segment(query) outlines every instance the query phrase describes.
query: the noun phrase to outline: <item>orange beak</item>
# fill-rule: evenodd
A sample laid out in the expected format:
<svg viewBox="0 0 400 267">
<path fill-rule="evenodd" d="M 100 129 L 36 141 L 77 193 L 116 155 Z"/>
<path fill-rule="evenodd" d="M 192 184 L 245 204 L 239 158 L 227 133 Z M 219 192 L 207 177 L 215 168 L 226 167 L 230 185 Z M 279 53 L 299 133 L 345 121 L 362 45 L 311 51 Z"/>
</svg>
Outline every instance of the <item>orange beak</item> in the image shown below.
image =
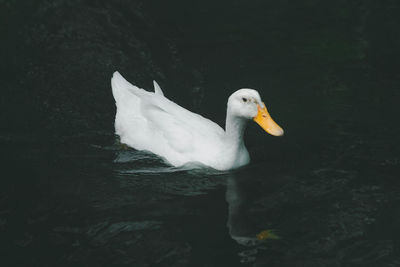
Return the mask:
<svg viewBox="0 0 400 267">
<path fill-rule="evenodd" d="M 259 105 L 257 105 L 258 109 L 258 113 L 253 119 L 256 123 L 260 125 L 265 131 L 274 136 L 282 136 L 284 133 L 283 129 L 272 119 L 266 108 L 264 102 L 262 107 Z"/>
</svg>

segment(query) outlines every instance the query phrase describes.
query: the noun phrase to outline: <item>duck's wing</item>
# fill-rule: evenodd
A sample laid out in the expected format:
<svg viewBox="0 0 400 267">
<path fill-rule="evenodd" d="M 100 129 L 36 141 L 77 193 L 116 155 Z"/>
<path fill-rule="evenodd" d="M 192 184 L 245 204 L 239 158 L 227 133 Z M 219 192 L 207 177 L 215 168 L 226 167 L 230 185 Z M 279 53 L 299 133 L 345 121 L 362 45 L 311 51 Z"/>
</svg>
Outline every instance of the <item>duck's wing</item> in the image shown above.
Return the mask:
<svg viewBox="0 0 400 267">
<path fill-rule="evenodd" d="M 156 93 L 153 94 L 143 90 L 128 89 L 134 94 L 140 97 L 141 103 L 141 114 L 160 131 L 163 132 L 168 142 L 173 143 L 173 147 L 181 151 L 185 147 L 190 147 L 189 143 L 201 142 L 198 140 L 203 136 L 203 138 L 213 138 L 220 137 L 224 131 L 220 126 L 210 120 L 203 117 L 184 108 L 169 100 L 163 95 L 160 87 L 156 85 Z"/>
<path fill-rule="evenodd" d="M 131 113 L 134 109 L 135 116 L 140 118 L 135 120 L 135 126 L 130 126 L 131 132 L 135 130 L 135 134 L 141 136 L 135 139 L 133 143 L 137 143 L 134 147 L 140 149 L 147 149 L 166 158 L 176 166 L 180 162 L 194 160 L 189 158 L 192 155 L 197 155 L 208 146 L 214 142 L 219 142 L 224 132 L 222 128 L 215 123 L 176 104 L 165 97 L 161 89 L 154 81 L 155 93 L 149 92 L 132 85 L 123 78 L 119 73 L 115 73 L 113 77 L 114 83 L 118 83 L 123 85 L 131 95 L 124 95 L 124 98 L 133 98 L 137 102 L 131 101 L 137 107 L 131 107 Z M 172 162 L 172 158 L 178 161 Z"/>
<path fill-rule="evenodd" d="M 163 92 L 159 85 L 158 84 L 154 79 L 153 81 L 154 88 L 155 94 L 157 94 L 163 96 L 164 96 Z"/>
</svg>

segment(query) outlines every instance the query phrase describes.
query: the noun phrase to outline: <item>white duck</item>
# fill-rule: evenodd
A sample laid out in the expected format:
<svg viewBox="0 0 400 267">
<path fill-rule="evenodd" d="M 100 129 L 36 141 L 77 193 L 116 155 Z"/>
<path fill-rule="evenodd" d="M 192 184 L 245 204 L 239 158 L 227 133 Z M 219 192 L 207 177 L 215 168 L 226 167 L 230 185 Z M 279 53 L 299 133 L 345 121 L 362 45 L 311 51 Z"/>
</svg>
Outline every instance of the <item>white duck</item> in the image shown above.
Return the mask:
<svg viewBox="0 0 400 267">
<path fill-rule="evenodd" d="M 233 93 L 228 100 L 225 130 L 215 123 L 178 105 L 166 98 L 158 84 L 154 81 L 154 93 L 143 90 L 129 83 L 116 71 L 111 80 L 112 90 L 117 109 L 115 121 L 116 134 L 120 136 L 120 142 L 139 150 L 146 150 L 163 157 L 166 161 L 175 166 L 181 166 L 190 162 L 198 162 L 218 170 L 226 170 L 240 167 L 249 163 L 250 158 L 242 137 L 248 120 L 254 120 L 266 131 L 275 136 L 283 136 L 283 131 L 273 120 L 269 114 L 257 91 L 252 89 L 241 89 Z"/>
</svg>

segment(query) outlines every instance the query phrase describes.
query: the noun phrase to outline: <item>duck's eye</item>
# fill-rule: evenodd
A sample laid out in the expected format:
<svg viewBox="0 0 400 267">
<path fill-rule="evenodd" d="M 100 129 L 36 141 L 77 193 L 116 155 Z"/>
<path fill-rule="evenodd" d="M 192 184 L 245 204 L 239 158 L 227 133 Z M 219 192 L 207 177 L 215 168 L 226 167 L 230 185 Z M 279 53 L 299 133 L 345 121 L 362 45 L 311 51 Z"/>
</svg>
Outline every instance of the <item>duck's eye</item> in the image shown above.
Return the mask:
<svg viewBox="0 0 400 267">
<path fill-rule="evenodd" d="M 243 102 L 247 102 L 248 99 L 243 97 L 242 100 Z"/>
</svg>

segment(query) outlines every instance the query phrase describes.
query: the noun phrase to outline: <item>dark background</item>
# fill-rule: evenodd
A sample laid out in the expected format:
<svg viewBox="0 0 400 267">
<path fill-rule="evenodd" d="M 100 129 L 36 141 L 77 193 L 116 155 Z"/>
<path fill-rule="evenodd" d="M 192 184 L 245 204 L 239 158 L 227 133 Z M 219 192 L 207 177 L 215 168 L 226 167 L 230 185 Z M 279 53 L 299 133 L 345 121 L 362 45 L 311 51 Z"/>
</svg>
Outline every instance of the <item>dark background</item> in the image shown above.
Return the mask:
<svg viewBox="0 0 400 267">
<path fill-rule="evenodd" d="M 399 141 L 398 108 L 400 89 L 400 1 L 305 0 L 301 1 L 180 1 L 105 1 L 65 0 L 47 1 L 0 1 L 0 136 L 2 172 L 0 183 L 0 264 L 6 266 L 233 266 L 240 264 L 278 266 L 400 266 L 400 222 Z M 154 155 L 120 147 L 114 135 L 115 106 L 110 87 L 110 78 L 116 69 L 132 83 L 144 88 L 152 89 L 152 79 L 157 80 L 167 97 L 187 108 L 224 125 L 227 97 L 236 90 L 245 87 L 258 89 L 274 118 L 285 130 L 284 138 L 267 137 L 255 124 L 249 126 L 245 137 L 253 162 L 245 169 L 224 173 L 216 173 L 209 170 L 190 171 L 169 167 Z M 252 237 L 263 229 L 275 229 L 281 238 L 251 245 L 238 244 L 233 237 L 235 233 Z M 231 201 L 232 192 L 240 200 Z"/>
</svg>

